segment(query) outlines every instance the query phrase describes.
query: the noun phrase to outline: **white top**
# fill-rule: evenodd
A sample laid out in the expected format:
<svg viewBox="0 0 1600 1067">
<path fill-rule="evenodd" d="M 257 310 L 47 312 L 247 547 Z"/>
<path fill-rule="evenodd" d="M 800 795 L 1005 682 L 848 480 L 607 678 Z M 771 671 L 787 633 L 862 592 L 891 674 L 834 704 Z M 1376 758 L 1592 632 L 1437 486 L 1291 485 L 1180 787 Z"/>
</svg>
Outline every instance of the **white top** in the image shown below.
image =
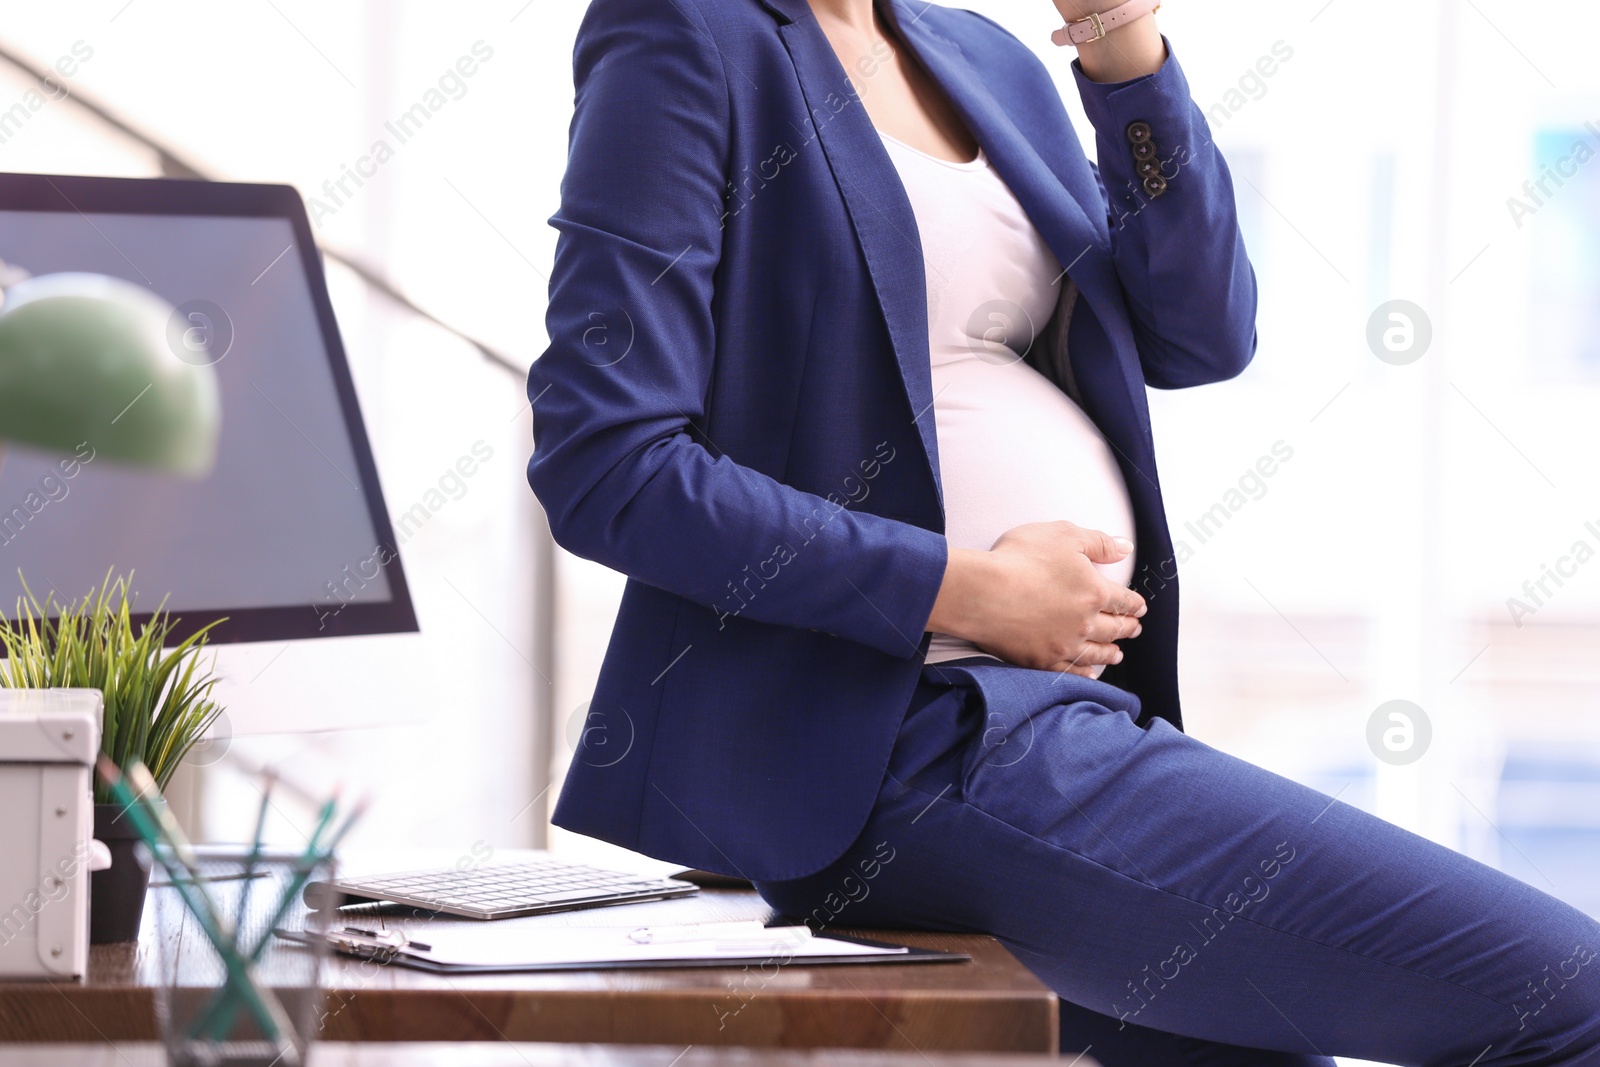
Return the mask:
<svg viewBox="0 0 1600 1067">
<path fill-rule="evenodd" d="M 965 164 L 942 160 L 881 133 L 913 208 L 924 252 L 934 408 L 948 543 L 953 548 L 989 549 L 1004 532 L 1023 524 L 1059 520 L 1133 539 L 1134 527 L 1130 497 L 1111 449 L 1088 416 L 1055 385 L 1021 359 L 1056 310 L 1064 271 L 983 152 Z M 926 662 L 983 654 L 968 642 L 935 632 Z M 1100 566 L 1107 577 L 1124 585 L 1132 579 L 1132 555 L 1117 564 Z"/>
</svg>

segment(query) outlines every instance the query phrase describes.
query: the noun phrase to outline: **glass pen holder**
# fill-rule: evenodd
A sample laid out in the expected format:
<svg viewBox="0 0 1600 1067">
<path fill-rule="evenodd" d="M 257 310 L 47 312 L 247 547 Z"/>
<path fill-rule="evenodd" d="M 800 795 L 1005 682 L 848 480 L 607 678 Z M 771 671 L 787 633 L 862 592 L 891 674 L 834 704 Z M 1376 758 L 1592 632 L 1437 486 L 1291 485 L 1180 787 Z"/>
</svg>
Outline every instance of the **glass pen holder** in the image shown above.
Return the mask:
<svg viewBox="0 0 1600 1067">
<path fill-rule="evenodd" d="M 307 866 L 301 857 L 278 854 L 251 860 L 245 850 L 236 855 L 207 854 L 198 863 L 199 880 L 175 886 L 172 876 L 158 868 L 150 889 L 154 901 L 157 1013 L 170 1067 L 301 1067 L 322 1018 L 322 974 L 329 948 L 323 935 L 336 912 L 308 908 L 303 900 L 306 882 L 333 880 L 331 859 Z M 312 936 L 294 940 L 276 936 L 274 929 Z"/>
</svg>

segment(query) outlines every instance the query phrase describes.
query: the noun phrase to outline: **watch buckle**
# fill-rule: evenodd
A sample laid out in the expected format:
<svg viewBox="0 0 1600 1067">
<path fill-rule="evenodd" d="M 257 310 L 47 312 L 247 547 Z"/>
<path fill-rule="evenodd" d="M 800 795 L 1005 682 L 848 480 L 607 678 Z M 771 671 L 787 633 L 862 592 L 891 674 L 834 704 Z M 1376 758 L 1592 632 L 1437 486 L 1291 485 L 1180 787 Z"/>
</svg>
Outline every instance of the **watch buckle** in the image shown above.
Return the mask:
<svg viewBox="0 0 1600 1067">
<path fill-rule="evenodd" d="M 1092 26 L 1094 33 L 1087 41 L 1102 40 L 1106 35 L 1106 30 L 1099 14 L 1093 12 L 1086 18 L 1072 21 L 1072 25 L 1079 25 L 1087 22 Z"/>
</svg>

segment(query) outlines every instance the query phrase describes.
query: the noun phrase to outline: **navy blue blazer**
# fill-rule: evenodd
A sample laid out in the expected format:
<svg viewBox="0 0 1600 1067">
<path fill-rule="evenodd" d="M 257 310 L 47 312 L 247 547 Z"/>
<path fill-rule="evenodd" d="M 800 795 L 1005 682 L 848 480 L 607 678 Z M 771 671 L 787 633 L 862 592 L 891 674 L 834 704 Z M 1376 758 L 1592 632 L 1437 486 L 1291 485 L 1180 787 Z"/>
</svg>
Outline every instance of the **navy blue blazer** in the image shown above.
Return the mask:
<svg viewBox="0 0 1600 1067">
<path fill-rule="evenodd" d="M 592 0 L 575 47 L 576 102 L 546 317 L 550 343 L 529 374 L 536 446 L 527 472 L 559 545 L 629 576 L 588 718 L 553 819 L 558 825 L 676 862 L 765 881 L 804 876 L 834 860 L 864 826 L 922 664 L 926 625 L 946 564 L 922 257 L 915 218 L 892 161 L 806 0 Z M 950 98 L 1075 284 L 1078 300 L 1056 312 L 1067 345 L 1032 359 L 1081 404 L 1115 448 L 1136 509 L 1136 587 L 1151 603 L 1142 634 L 1100 682 L 1064 675 L 1062 701 L 1091 700 L 1181 724 L 1176 673 L 1177 577 L 1155 469 L 1145 389 L 1199 385 L 1239 374 L 1255 352 L 1255 282 L 1238 231 L 1230 177 L 1173 56 L 1155 74 L 1116 86 L 1077 80 L 1097 140 L 1098 172 L 1086 157 L 1045 66 L 1013 36 L 981 15 L 907 0 L 879 0 L 883 15 Z M 1147 124 L 1167 188 L 1150 197 L 1127 135 L 1131 124 Z"/>
</svg>

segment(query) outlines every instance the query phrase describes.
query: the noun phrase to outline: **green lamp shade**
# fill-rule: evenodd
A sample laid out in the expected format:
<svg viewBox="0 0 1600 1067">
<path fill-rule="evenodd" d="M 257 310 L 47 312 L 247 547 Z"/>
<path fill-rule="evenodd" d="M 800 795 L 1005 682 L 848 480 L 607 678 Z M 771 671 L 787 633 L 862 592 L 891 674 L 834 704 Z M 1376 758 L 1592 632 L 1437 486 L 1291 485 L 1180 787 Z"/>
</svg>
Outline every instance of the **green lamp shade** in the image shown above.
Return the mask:
<svg viewBox="0 0 1600 1067">
<path fill-rule="evenodd" d="M 206 474 L 214 463 L 220 426 L 219 392 L 214 368 L 191 347 L 180 360 L 168 338 L 174 308 L 147 290 L 122 280 L 96 274 L 60 273 L 25 280 L 6 290 L 0 310 L 0 439 L 70 454 L 86 442 L 99 457 L 196 476 Z"/>
</svg>

